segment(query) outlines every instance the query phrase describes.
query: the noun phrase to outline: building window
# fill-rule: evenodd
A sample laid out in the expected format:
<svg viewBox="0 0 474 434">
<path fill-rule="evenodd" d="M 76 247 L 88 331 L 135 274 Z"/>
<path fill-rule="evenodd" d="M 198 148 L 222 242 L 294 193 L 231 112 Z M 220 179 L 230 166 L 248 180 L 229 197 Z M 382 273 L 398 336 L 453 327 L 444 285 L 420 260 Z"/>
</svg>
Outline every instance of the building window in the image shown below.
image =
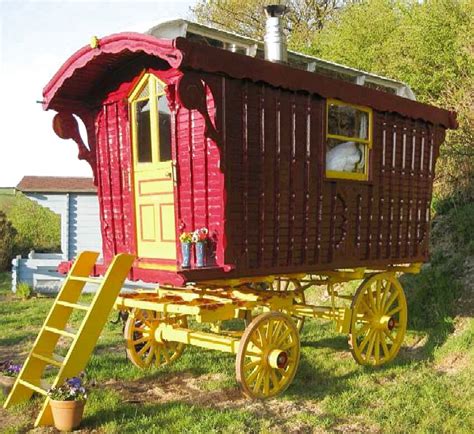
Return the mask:
<svg viewBox="0 0 474 434">
<path fill-rule="evenodd" d="M 336 100 L 327 100 L 327 107 L 326 159 L 326 177 L 331 178 L 338 178 L 360 180 L 367 180 L 369 171 L 369 155 L 372 145 L 372 111 L 370 108 L 353 105 Z"/>
<path fill-rule="evenodd" d="M 132 92 L 129 98 L 130 105 L 134 158 L 136 163 L 153 163 L 171 161 L 171 116 L 165 91 L 165 84 L 151 74 L 145 74 Z"/>
</svg>

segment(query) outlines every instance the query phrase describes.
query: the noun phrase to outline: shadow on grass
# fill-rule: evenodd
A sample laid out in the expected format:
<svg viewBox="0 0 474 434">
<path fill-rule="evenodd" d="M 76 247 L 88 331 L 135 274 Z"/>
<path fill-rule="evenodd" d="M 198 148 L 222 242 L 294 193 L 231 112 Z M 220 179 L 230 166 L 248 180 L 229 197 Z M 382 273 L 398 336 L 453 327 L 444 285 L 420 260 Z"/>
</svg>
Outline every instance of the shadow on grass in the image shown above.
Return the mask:
<svg viewBox="0 0 474 434">
<path fill-rule="evenodd" d="M 348 351 L 348 339 L 346 335 L 337 335 L 339 336 L 330 337 L 314 340 L 310 340 L 303 338 L 301 342 L 301 347 L 315 348 L 316 349 L 329 348 L 335 351 L 340 352 L 344 352 Z"/>
<path fill-rule="evenodd" d="M 16 336 L 12 336 L 5 338 L 1 338 L 0 341 L 0 348 L 4 347 L 8 347 L 19 344 L 23 344 L 29 339 L 30 339 L 36 335 L 33 333 L 25 333 Z"/>
<path fill-rule="evenodd" d="M 208 431 L 215 432 L 259 432 L 259 423 L 257 419 L 248 413 L 236 410 L 213 409 L 206 406 L 202 407 L 197 403 L 190 404 L 176 401 L 157 404 L 146 404 L 115 403 L 111 407 L 98 409 L 91 415 L 84 418 L 81 427 L 92 429 L 102 426 L 112 425 L 121 432 L 189 432 L 191 427 L 193 432 L 204 432 Z"/>
</svg>

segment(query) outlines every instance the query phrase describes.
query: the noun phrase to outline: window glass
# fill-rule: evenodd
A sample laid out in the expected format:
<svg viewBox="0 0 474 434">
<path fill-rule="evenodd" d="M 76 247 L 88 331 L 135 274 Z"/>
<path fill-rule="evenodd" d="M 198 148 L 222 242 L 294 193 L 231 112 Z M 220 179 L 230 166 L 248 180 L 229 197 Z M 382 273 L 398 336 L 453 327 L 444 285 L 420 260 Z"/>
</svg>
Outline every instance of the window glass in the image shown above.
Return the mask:
<svg viewBox="0 0 474 434">
<path fill-rule="evenodd" d="M 359 180 L 368 179 L 368 156 L 371 145 L 371 136 L 370 132 L 371 124 L 371 113 L 370 109 L 360 108 L 337 101 L 328 101 L 327 106 L 327 127 L 326 150 L 326 176 L 336 178 L 345 178 Z"/>
<path fill-rule="evenodd" d="M 368 140 L 368 113 L 351 106 L 331 104 L 328 105 L 328 134 L 349 137 L 355 137 Z"/>
<path fill-rule="evenodd" d="M 137 139 L 137 162 L 152 162 L 152 151 L 150 117 L 150 99 L 136 102 L 136 117 Z"/>
<path fill-rule="evenodd" d="M 158 115 L 159 137 L 159 160 L 162 162 L 171 160 L 171 116 L 167 100 L 165 95 L 162 95 L 157 98 Z"/>
<path fill-rule="evenodd" d="M 348 141 L 337 139 L 328 139 L 327 144 L 326 165 L 326 169 L 332 171 L 337 171 L 359 173 L 365 173 L 365 151 L 366 145 L 362 143 L 357 143 L 352 141 Z"/>
</svg>

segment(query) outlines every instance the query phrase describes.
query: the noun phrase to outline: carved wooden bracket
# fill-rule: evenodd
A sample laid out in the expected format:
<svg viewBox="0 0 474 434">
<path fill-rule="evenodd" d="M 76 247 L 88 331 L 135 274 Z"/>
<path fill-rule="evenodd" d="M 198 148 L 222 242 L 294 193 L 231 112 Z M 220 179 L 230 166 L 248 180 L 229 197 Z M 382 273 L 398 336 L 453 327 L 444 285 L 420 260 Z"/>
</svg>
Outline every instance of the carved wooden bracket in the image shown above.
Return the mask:
<svg viewBox="0 0 474 434">
<path fill-rule="evenodd" d="M 186 73 L 181 78 L 177 86 L 177 96 L 181 104 L 186 108 L 190 110 L 196 109 L 204 118 L 205 122 L 205 136 L 213 140 L 217 143 L 219 142 L 219 136 L 215 126 L 208 112 L 206 100 L 207 96 L 206 91 L 206 84 L 197 73 Z"/>
<path fill-rule="evenodd" d="M 92 168 L 93 174 L 94 184 L 97 185 L 96 145 L 95 128 L 94 123 L 95 113 L 88 111 L 87 112 L 75 113 L 83 122 L 86 128 L 88 145 L 87 147 L 80 134 L 78 122 L 74 117 L 72 112 L 62 111 L 57 113 L 53 119 L 53 129 L 58 137 L 65 140 L 72 139 L 76 142 L 78 149 L 78 159 L 87 161 Z"/>
</svg>

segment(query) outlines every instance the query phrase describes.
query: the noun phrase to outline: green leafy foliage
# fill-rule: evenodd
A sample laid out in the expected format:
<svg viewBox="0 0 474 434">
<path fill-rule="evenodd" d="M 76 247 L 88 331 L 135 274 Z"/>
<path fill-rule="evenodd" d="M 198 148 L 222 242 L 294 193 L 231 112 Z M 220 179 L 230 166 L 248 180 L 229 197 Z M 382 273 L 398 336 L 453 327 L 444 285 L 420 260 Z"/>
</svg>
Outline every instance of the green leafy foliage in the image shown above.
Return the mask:
<svg viewBox="0 0 474 434">
<path fill-rule="evenodd" d="M 33 293 L 33 288 L 26 282 L 19 282 L 17 285 L 16 291 L 16 295 L 22 299 L 22 300 L 26 300 L 32 297 Z"/>
<path fill-rule="evenodd" d="M 307 36 L 320 30 L 344 2 L 339 0 L 302 0 L 275 1 L 271 2 L 263 0 L 199 0 L 193 10 L 198 22 L 238 33 L 262 41 L 265 31 L 265 19 L 264 6 L 271 4 L 284 4 L 288 6 L 288 11 L 285 17 L 284 23 L 288 38 L 289 47 L 295 50 L 304 50 L 312 39 Z"/>
<path fill-rule="evenodd" d="M 14 254 L 26 255 L 32 249 L 37 251 L 46 252 L 54 252 L 60 250 L 60 227 L 61 225 L 60 216 L 34 202 L 22 194 L 18 193 L 13 204 L 9 210 L 8 217 L 17 232 L 14 242 Z"/>
<path fill-rule="evenodd" d="M 409 310 L 409 325 L 413 329 L 429 332 L 430 338 L 428 346 L 435 347 L 443 343 L 453 330 L 457 304 L 465 292 L 463 277 L 467 268 L 465 264 L 466 258 L 474 256 L 474 238 L 471 231 L 474 226 L 474 204 L 470 203 L 457 208 L 452 208 L 444 214 L 439 214 L 434 221 L 431 236 L 431 263 L 424 265 L 420 274 L 404 276 L 403 282 L 407 295 Z"/>
<path fill-rule="evenodd" d="M 12 224 L 7 218 L 4 212 L 0 211 L 0 271 L 6 270 L 9 266 L 11 260 L 13 256 L 13 250 L 16 231 Z"/>
</svg>

